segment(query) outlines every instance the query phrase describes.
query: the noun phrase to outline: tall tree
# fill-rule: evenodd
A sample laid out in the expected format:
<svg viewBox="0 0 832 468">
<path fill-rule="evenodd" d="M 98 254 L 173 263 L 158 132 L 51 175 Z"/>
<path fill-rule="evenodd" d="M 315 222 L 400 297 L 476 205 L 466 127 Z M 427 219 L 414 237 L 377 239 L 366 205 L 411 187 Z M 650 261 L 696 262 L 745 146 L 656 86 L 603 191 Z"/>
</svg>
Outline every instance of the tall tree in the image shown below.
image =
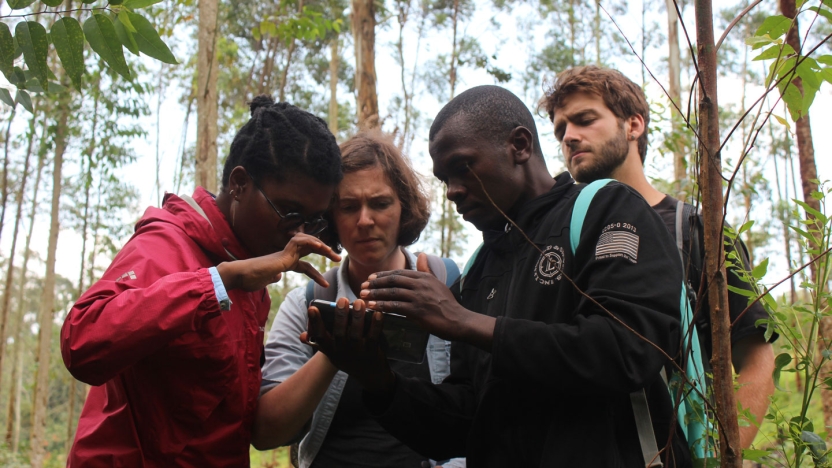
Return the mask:
<svg viewBox="0 0 832 468">
<path fill-rule="evenodd" d="M 14 278 L 14 263 L 17 240 L 22 214 L 22 209 L 24 205 L 24 196 L 26 188 L 26 184 L 29 173 L 30 160 L 35 136 L 35 124 L 38 117 L 37 108 L 30 118 L 29 133 L 27 137 L 28 141 L 23 170 L 19 184 L 16 200 L 17 205 L 12 236 L 12 242 L 9 255 L 3 293 L 2 307 L 0 309 L 0 388 L 2 388 L 2 369 L 6 362 L 6 337 Z"/>
<path fill-rule="evenodd" d="M 199 0 L 198 4 L 199 12 L 199 20 L 197 70 L 197 137 L 195 179 L 196 185 L 201 186 L 212 192 L 216 192 L 218 181 L 217 165 L 218 111 L 218 103 L 217 80 L 218 76 L 217 37 L 219 0 Z"/>
<path fill-rule="evenodd" d="M 731 360 L 730 325 L 727 302 L 727 289 L 723 237 L 723 183 L 719 128 L 719 113 L 717 99 L 717 66 L 713 27 L 713 13 L 711 0 L 695 0 L 696 32 L 699 80 L 699 134 L 701 138 L 699 149 L 701 164 L 700 184 L 702 188 L 704 223 L 705 273 L 708 279 L 708 299 L 711 313 L 712 335 L 712 364 L 717 418 L 719 424 L 719 447 L 722 468 L 741 468 L 742 461 Z"/>
<path fill-rule="evenodd" d="M 669 97 L 678 108 L 682 110 L 681 95 L 681 55 L 678 32 L 679 18 L 676 8 L 676 0 L 665 0 L 668 26 L 667 32 L 668 44 L 668 78 L 669 82 L 668 91 Z M 684 144 L 676 144 L 673 151 L 674 183 L 675 196 L 680 199 L 686 199 L 683 189 L 686 176 Z M 682 118 L 674 108 L 671 117 L 671 130 L 674 136 L 682 133 Z"/>
<path fill-rule="evenodd" d="M 0 235 L 2 235 L 8 198 L 8 188 L 10 152 L 11 129 L 16 112 L 16 105 L 11 109 L 6 128 L 4 143 L 4 154 L 2 172 L 2 181 L 0 184 Z"/>
<path fill-rule="evenodd" d="M 7 446 L 11 446 L 12 450 L 16 453 L 19 443 L 21 419 L 22 365 L 23 354 L 22 329 L 25 302 L 25 295 L 29 262 L 32 252 L 30 248 L 38 205 L 38 195 L 42 174 L 46 159 L 46 138 L 48 134 L 48 120 L 44 117 L 38 154 L 38 164 L 35 177 L 31 202 L 31 206 L 28 216 L 28 230 L 23 251 L 23 258 L 20 270 L 20 278 L 18 287 L 16 312 L 11 335 L 13 339 L 13 352 L 11 360 L 13 367 L 10 385 L 5 441 Z M 48 113 L 49 105 L 47 101 L 44 116 Z"/>
<path fill-rule="evenodd" d="M 68 96 L 62 96 L 58 104 L 54 139 L 53 176 L 51 211 L 51 218 L 44 279 L 44 284 L 41 295 L 38 317 L 39 328 L 37 354 L 37 367 L 33 401 L 31 441 L 31 453 L 30 457 L 33 468 L 39 468 L 43 466 L 47 441 L 45 435 L 46 418 L 49 389 L 49 369 L 51 354 L 52 326 L 54 321 L 55 279 L 55 267 L 57 246 L 60 227 L 60 201 L 62 185 L 62 173 L 64 154 L 67 147 L 68 120 L 71 111 Z"/>
<path fill-rule="evenodd" d="M 355 73 L 355 83 L 357 95 L 358 128 L 374 128 L 380 125 L 379 118 L 378 99 L 376 87 L 375 54 L 375 0 L 352 0 L 352 14 L 351 19 L 354 42 L 356 66 Z"/>
</svg>

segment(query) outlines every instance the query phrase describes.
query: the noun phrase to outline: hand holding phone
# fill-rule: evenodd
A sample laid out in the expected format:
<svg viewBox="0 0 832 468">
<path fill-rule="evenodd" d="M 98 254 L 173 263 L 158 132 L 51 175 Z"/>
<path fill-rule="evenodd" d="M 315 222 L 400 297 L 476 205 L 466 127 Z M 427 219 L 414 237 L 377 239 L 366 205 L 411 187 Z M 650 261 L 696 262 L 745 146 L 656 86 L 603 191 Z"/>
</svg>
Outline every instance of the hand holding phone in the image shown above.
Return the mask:
<svg viewBox="0 0 832 468">
<path fill-rule="evenodd" d="M 421 363 L 425 356 L 429 334 L 413 322 L 401 315 L 389 313 L 383 313 L 382 335 L 380 341 L 380 346 L 389 359 L 415 363 Z M 308 306 L 318 308 L 327 331 L 332 335 L 335 328 L 336 303 L 322 300 L 313 300 Z M 369 333 L 375 312 L 368 308 L 364 314 L 363 337 Z M 357 330 L 351 323 L 353 316 L 351 304 L 347 313 L 347 330 Z M 313 339 L 315 338 L 311 330 L 309 332 Z"/>
</svg>

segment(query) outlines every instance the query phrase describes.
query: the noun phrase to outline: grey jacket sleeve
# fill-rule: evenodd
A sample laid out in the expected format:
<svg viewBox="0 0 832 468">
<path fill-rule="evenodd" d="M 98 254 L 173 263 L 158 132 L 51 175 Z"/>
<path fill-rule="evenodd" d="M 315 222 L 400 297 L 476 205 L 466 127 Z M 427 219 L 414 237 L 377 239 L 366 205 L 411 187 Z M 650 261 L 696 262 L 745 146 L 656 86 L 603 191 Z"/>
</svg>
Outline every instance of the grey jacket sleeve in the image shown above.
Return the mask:
<svg viewBox="0 0 832 468">
<path fill-rule="evenodd" d="M 265 348 L 265 363 L 262 369 L 261 395 L 290 377 L 313 356 L 315 350 L 300 341 L 299 335 L 307 329 L 307 307 L 305 293 L 305 288 L 300 287 L 293 290 L 289 293 L 281 305 L 272 325 Z"/>
</svg>

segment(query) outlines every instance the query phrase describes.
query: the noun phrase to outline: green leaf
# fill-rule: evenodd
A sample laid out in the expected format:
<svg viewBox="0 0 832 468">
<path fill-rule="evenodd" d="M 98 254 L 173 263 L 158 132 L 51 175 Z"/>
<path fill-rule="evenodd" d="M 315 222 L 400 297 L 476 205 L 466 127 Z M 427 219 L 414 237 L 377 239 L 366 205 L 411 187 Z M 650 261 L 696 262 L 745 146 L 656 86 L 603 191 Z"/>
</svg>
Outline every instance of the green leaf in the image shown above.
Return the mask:
<svg viewBox="0 0 832 468">
<path fill-rule="evenodd" d="M 769 262 L 769 258 L 765 258 L 760 264 L 753 269 L 751 273 L 753 277 L 759 280 L 763 278 L 766 275 Z"/>
<path fill-rule="evenodd" d="M 94 14 L 84 22 L 83 29 L 87 40 L 93 50 L 115 71 L 127 79 L 130 80 L 130 73 L 123 54 L 122 44 L 118 37 L 113 24 L 108 16 L 101 14 Z"/>
<path fill-rule="evenodd" d="M 108 3 L 110 5 L 120 5 L 122 4 L 124 0 L 109 0 Z"/>
<path fill-rule="evenodd" d="M 64 92 L 68 89 L 66 87 L 54 82 L 49 82 L 48 85 L 47 91 L 51 94 L 55 94 Z"/>
<path fill-rule="evenodd" d="M 126 10 L 123 9 L 119 11 L 117 16 L 118 20 L 123 24 L 127 31 L 134 33 L 138 32 L 131 22 Z"/>
<path fill-rule="evenodd" d="M 19 87 L 25 83 L 26 79 L 25 74 L 20 67 L 14 67 L 11 76 L 8 76 L 7 78 L 9 82 L 17 87 Z"/>
<path fill-rule="evenodd" d="M 815 12 L 827 19 L 828 21 L 832 22 L 832 13 L 828 10 L 816 7 L 809 7 L 807 10 Z"/>
<path fill-rule="evenodd" d="M 10 93 L 7 89 L 3 88 L 0 88 L 0 101 L 2 101 L 8 105 L 12 107 L 14 107 L 15 106 L 15 102 Z"/>
<path fill-rule="evenodd" d="M 63 2 L 63 0 L 42 0 L 42 2 L 48 6 L 52 7 L 56 7 L 61 5 Z"/>
<path fill-rule="evenodd" d="M 788 131 L 791 131 L 790 124 L 787 120 L 782 117 L 773 114 L 773 116 L 780 124 L 785 126 Z"/>
<path fill-rule="evenodd" d="M 756 299 L 758 295 L 756 292 L 747 289 L 735 287 L 736 286 L 727 285 L 728 290 L 737 294 L 750 298 Z"/>
<path fill-rule="evenodd" d="M 745 223 L 739 228 L 738 233 L 739 234 L 741 234 L 748 230 L 753 226 L 754 222 L 753 220 Z"/>
<path fill-rule="evenodd" d="M 83 53 L 84 47 L 84 33 L 78 21 L 68 15 L 56 21 L 53 25 L 50 32 L 53 38 L 54 45 L 64 69 L 77 89 L 80 89 L 82 85 L 82 77 L 85 71 L 85 66 Z"/>
<path fill-rule="evenodd" d="M 27 110 L 31 113 L 33 113 L 33 107 L 30 95 L 26 90 L 18 89 L 15 99 L 16 102 L 19 103 Z"/>
<path fill-rule="evenodd" d="M 771 38 L 766 35 L 761 36 L 751 36 L 745 39 L 746 45 L 752 46 L 752 50 L 755 50 L 761 48 L 765 45 L 774 42 Z"/>
<path fill-rule="evenodd" d="M 82 0 L 80 1 L 84 4 L 92 4 L 96 2 L 98 0 Z"/>
<path fill-rule="evenodd" d="M 822 55 L 818 57 L 816 57 L 816 60 L 820 63 L 827 65 L 832 65 L 832 55 Z"/>
<path fill-rule="evenodd" d="M 34 0 L 10 0 L 7 2 L 11 9 L 13 10 L 26 8 L 34 2 Z"/>
<path fill-rule="evenodd" d="M 25 83 L 25 89 L 32 92 L 37 93 L 44 93 L 45 91 L 41 85 L 37 78 L 32 78 Z"/>
<path fill-rule="evenodd" d="M 792 360 L 792 356 L 787 353 L 781 353 L 776 357 L 775 362 L 775 369 L 781 369 L 790 364 Z"/>
<path fill-rule="evenodd" d="M 782 59 L 791 55 L 795 53 L 794 49 L 788 44 L 775 44 L 765 50 L 760 54 L 752 59 L 753 61 L 766 60 L 777 59 L 778 57 Z"/>
<path fill-rule="evenodd" d="M 827 218 L 822 213 L 808 205 L 808 204 L 802 201 L 798 200 L 794 200 L 797 204 L 803 208 L 807 213 L 815 217 L 819 220 L 821 220 L 821 224 L 825 224 Z"/>
<path fill-rule="evenodd" d="M 28 67 L 37 77 L 42 84 L 48 82 L 48 71 L 47 60 L 48 44 L 47 33 L 44 27 L 37 22 L 29 21 L 18 23 L 15 29 L 15 35 L 19 45 L 23 52 L 25 62 Z"/>
<path fill-rule="evenodd" d="M 828 460 L 826 454 L 827 445 L 821 437 L 812 432 L 803 430 L 801 433 L 801 440 L 808 446 L 813 460 L 816 466 L 826 466 Z"/>
<path fill-rule="evenodd" d="M 0 22 L 0 71 L 7 77 L 12 73 L 15 51 L 14 39 L 8 26 L 4 23 Z"/>
<path fill-rule="evenodd" d="M 178 62 L 171 52 L 167 45 L 162 41 L 152 24 L 144 17 L 136 13 L 128 12 L 130 20 L 137 30 L 135 37 L 139 50 L 144 54 L 165 63 L 172 64 L 178 64 Z"/>
<path fill-rule="evenodd" d="M 766 450 L 744 449 L 742 451 L 743 460 L 748 460 L 755 461 L 759 463 L 763 463 L 763 457 L 767 456 L 770 453 Z"/>
<path fill-rule="evenodd" d="M 126 8 L 133 9 L 144 8 L 159 3 L 164 0 L 127 0 L 122 4 Z"/>
<path fill-rule="evenodd" d="M 769 35 L 772 39 L 777 39 L 788 31 L 792 23 L 792 20 L 782 15 L 774 15 L 765 19 L 761 26 L 756 30 L 755 36 Z"/>
<path fill-rule="evenodd" d="M 139 49 L 134 34 L 128 30 L 128 28 L 120 21 L 116 21 L 114 24 L 115 30 L 121 42 L 129 51 L 135 55 L 139 56 Z M 119 15 L 119 19 L 122 17 L 121 13 L 125 13 L 124 9 Z"/>
</svg>

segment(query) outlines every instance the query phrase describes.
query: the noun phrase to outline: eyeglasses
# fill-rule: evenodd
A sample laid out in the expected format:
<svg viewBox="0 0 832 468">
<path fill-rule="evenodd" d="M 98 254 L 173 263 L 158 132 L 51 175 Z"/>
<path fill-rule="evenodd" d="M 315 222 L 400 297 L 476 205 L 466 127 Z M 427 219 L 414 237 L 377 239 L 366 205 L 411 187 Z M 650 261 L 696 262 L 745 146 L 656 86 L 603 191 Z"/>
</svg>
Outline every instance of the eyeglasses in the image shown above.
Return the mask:
<svg viewBox="0 0 832 468">
<path fill-rule="evenodd" d="M 286 214 L 282 214 L 266 195 L 256 181 L 252 177 L 252 181 L 254 185 L 277 215 L 281 218 L 280 226 L 288 230 L 296 228 L 303 225 L 303 232 L 307 234 L 315 236 L 321 233 L 327 227 L 328 223 L 323 217 L 319 216 L 310 220 L 305 219 L 300 213 L 295 212 Z"/>
</svg>

